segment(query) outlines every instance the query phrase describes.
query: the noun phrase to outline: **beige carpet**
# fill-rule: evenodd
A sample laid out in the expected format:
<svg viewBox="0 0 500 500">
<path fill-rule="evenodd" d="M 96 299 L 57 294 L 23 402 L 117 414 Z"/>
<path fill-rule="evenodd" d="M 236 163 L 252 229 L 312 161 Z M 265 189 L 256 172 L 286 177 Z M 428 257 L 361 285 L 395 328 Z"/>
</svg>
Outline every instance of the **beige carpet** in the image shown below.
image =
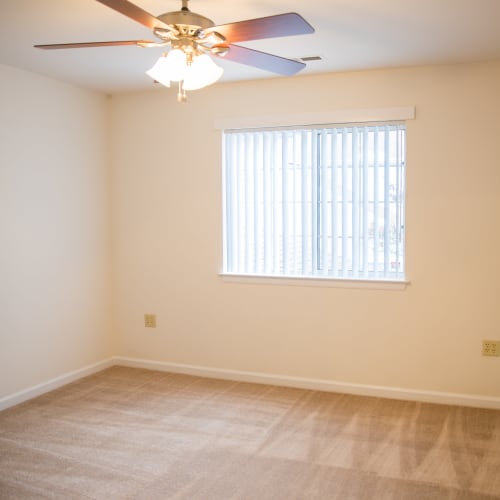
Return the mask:
<svg viewBox="0 0 500 500">
<path fill-rule="evenodd" d="M 0 499 L 138 499 L 263 500 L 267 499 L 412 500 L 472 500 L 500 498 L 500 412 L 495 411 L 353 396 L 218 380 L 119 367 L 114 367 L 0 413 Z"/>
</svg>

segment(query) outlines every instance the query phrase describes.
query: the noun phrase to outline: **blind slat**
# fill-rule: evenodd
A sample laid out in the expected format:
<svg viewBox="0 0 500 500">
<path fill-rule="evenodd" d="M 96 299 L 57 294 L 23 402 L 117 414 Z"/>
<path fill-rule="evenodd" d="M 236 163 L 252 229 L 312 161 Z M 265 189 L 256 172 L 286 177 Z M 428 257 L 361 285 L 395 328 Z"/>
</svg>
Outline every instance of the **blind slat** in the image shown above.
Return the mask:
<svg viewBox="0 0 500 500">
<path fill-rule="evenodd" d="M 301 217 L 302 233 L 301 237 L 302 257 L 302 273 L 307 275 L 310 271 L 308 264 L 309 258 L 308 244 L 309 240 L 308 235 L 309 231 L 309 227 L 307 191 L 308 182 L 307 181 L 307 135 L 308 135 L 306 131 L 302 131 L 301 136 L 302 140 L 301 159 L 302 168 L 301 169 L 301 179 L 302 183 L 301 198 L 302 213 Z"/>
<path fill-rule="evenodd" d="M 390 212 L 390 147 L 389 134 L 386 126 L 384 129 L 385 134 L 384 135 L 384 276 L 388 275 L 390 268 L 390 247 L 389 234 L 390 226 L 389 228 Z"/>
<path fill-rule="evenodd" d="M 320 205 L 321 209 L 321 274 L 327 277 L 329 270 L 328 266 L 329 260 L 328 258 L 329 254 L 328 244 L 329 234 L 328 215 L 329 209 L 328 188 L 327 177 L 328 167 L 327 163 L 328 159 L 328 137 L 327 130 L 321 130 L 321 137 L 320 145 L 321 171 L 320 183 L 321 191 L 321 201 Z"/>
<path fill-rule="evenodd" d="M 362 274 L 364 278 L 368 278 L 368 245 L 369 237 L 368 239 L 369 231 L 369 191 L 368 187 L 369 183 L 368 158 L 369 135 L 368 128 L 364 127 L 363 130 L 363 154 L 362 177 L 363 180 L 362 185 L 363 194 L 362 198 L 363 202 L 362 231 L 362 241 L 363 245 L 362 256 L 363 261 L 362 264 Z"/>
<path fill-rule="evenodd" d="M 348 224 L 348 215 L 347 211 L 348 207 L 348 191 L 347 187 L 348 177 L 348 138 L 347 129 L 343 129 L 342 132 L 342 206 L 342 223 L 341 227 L 342 249 L 341 260 L 342 258 L 342 276 L 346 277 L 348 268 L 347 263 Z"/>
<path fill-rule="evenodd" d="M 287 142 L 288 138 L 286 133 L 281 133 L 282 165 L 282 177 L 281 181 L 282 201 L 281 200 L 282 205 L 281 209 L 282 215 L 282 238 L 281 242 L 283 267 L 284 273 L 288 275 L 290 272 L 290 268 L 288 248 L 289 234 L 289 220 L 288 195 L 289 191 L 288 180 L 288 171 L 289 163 Z"/>
<path fill-rule="evenodd" d="M 272 169 L 273 173 L 272 178 L 272 208 L 273 216 L 272 220 L 273 244 L 272 248 L 273 256 L 273 263 L 272 268 L 274 274 L 280 274 L 280 268 L 281 259 L 280 250 L 280 234 L 282 230 L 282 227 L 280 219 L 280 204 L 279 200 L 280 196 L 280 167 L 282 166 L 278 136 L 279 132 L 272 133 L 272 154 L 273 158 L 272 163 Z"/>
<path fill-rule="evenodd" d="M 271 274 L 271 254 L 272 256 L 271 249 L 272 241 L 271 237 L 272 233 L 271 191 L 271 149 L 270 138 L 268 134 L 264 134 L 263 139 L 263 180 L 264 186 L 263 190 L 264 232 L 264 261 L 263 266 L 265 274 Z"/>
<path fill-rule="evenodd" d="M 338 197 L 338 173 L 337 150 L 338 147 L 337 142 L 338 134 L 337 130 L 333 130 L 332 134 L 331 157 L 332 179 L 331 183 L 332 201 L 331 215 L 332 235 L 332 250 L 331 254 L 332 268 L 332 275 L 336 278 L 338 275 L 338 246 L 339 230 L 337 221 L 339 215 L 338 210 L 339 206 Z"/>
<path fill-rule="evenodd" d="M 354 126 L 352 133 L 352 241 L 352 273 L 357 276 L 359 273 L 359 261 L 360 243 L 359 222 L 360 212 L 359 210 L 360 194 L 359 161 L 359 143 L 358 128 Z"/>
<path fill-rule="evenodd" d="M 379 277 L 379 248 L 380 244 L 379 239 L 379 227 L 380 229 L 379 220 L 380 215 L 379 212 L 379 162 L 379 131 L 377 128 L 374 132 L 374 184 L 373 188 L 374 202 L 374 240 L 373 249 L 374 269 L 375 277 Z"/>
<path fill-rule="evenodd" d="M 318 259 L 319 239 L 320 235 L 319 220 L 319 200 L 318 196 L 320 191 L 318 189 L 319 176 L 318 161 L 318 132 L 316 131 L 312 134 L 311 139 L 312 143 L 310 151 L 311 171 L 311 228 L 312 264 L 313 273 L 317 270 L 320 262 Z"/>
</svg>

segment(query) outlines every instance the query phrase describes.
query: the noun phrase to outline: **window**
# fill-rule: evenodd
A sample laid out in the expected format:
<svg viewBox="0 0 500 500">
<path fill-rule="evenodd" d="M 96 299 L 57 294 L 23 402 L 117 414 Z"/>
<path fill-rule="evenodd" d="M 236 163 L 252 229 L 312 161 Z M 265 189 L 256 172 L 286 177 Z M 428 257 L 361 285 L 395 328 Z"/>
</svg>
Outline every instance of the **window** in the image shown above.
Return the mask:
<svg viewBox="0 0 500 500">
<path fill-rule="evenodd" d="M 324 128 L 262 129 L 225 131 L 223 136 L 224 148 L 223 176 L 224 186 L 223 212 L 224 216 L 223 273 L 241 275 L 401 281 L 405 279 L 404 245 L 405 173 L 405 124 L 391 122 L 381 124 L 328 126 Z"/>
</svg>

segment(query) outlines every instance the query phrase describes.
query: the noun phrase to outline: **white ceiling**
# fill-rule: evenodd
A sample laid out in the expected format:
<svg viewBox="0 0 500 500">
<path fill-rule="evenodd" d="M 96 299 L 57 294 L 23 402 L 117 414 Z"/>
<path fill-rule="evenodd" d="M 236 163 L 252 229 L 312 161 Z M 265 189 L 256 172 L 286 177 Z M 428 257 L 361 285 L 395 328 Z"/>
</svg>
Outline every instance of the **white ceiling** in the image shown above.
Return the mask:
<svg viewBox="0 0 500 500">
<path fill-rule="evenodd" d="M 315 34 L 257 41 L 241 45 L 289 58 L 297 58 L 320 55 L 323 60 L 308 63 L 302 74 L 427 64 L 465 62 L 500 59 L 500 0 L 239 0 L 190 0 L 190 10 L 208 17 L 219 24 L 289 12 L 298 12 L 316 29 Z M 152 80 L 144 74 L 162 53 L 161 49 L 143 49 L 132 46 L 58 50 L 46 51 L 33 48 L 34 44 L 103 41 L 112 40 L 152 39 L 152 33 L 140 24 L 93 0 L 0 0 L 0 63 L 32 71 L 108 93 L 152 88 Z M 236 63 L 217 60 L 225 69 L 222 81 L 243 80 L 273 77 L 277 75 Z M 136 5 L 156 16 L 162 13 L 181 9 L 180 0 L 135 0 Z"/>
</svg>

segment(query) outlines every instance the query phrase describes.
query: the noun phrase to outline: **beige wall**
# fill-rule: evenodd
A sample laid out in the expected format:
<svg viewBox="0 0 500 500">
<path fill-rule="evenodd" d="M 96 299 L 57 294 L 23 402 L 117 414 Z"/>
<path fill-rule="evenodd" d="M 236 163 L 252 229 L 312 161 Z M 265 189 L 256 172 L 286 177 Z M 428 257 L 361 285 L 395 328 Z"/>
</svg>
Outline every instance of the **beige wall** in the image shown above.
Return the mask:
<svg viewBox="0 0 500 500">
<path fill-rule="evenodd" d="M 116 95 L 111 100 L 111 140 L 109 134 L 107 97 L 0 64 L 0 397 L 116 355 L 217 368 L 411 389 L 500 396 L 500 359 L 480 357 L 481 338 L 500 338 L 500 267 L 495 263 L 500 253 L 500 62 L 312 76 L 218 85 L 190 93 L 187 104 L 177 105 L 173 89 Z M 329 110 L 409 106 L 416 105 L 416 119 L 408 122 L 407 265 L 411 285 L 403 291 L 224 283 L 218 275 L 221 259 L 221 164 L 220 134 L 214 127 L 215 118 Z M 116 342 L 111 333 L 109 272 L 114 271 L 113 296 Z M 145 329 L 142 324 L 145 311 L 158 314 L 158 329 Z M 112 222 L 109 226 L 108 161 L 112 158 Z"/>
<path fill-rule="evenodd" d="M 112 107 L 114 312 L 120 343 L 117 355 L 235 370 L 412 389 L 500 396 L 500 360 L 480 357 L 481 338 L 500 338 L 500 267 L 497 263 L 500 247 L 500 63 L 430 67 L 312 76 L 218 85 L 189 94 L 187 104 L 176 104 L 173 89 L 113 96 Z M 416 119 L 408 123 L 407 218 L 407 270 L 411 285 L 404 291 L 283 286 L 224 283 L 218 275 L 221 259 L 221 158 L 220 135 L 214 128 L 215 118 L 279 113 L 404 106 L 416 105 Z M 155 331 L 141 326 L 146 311 L 158 314 L 158 327 Z"/>
<path fill-rule="evenodd" d="M 112 354 L 110 329 L 109 160 L 109 118 L 107 97 L 6 66 L 0 65 L 0 397 L 19 391 L 102 360 Z"/>
</svg>

